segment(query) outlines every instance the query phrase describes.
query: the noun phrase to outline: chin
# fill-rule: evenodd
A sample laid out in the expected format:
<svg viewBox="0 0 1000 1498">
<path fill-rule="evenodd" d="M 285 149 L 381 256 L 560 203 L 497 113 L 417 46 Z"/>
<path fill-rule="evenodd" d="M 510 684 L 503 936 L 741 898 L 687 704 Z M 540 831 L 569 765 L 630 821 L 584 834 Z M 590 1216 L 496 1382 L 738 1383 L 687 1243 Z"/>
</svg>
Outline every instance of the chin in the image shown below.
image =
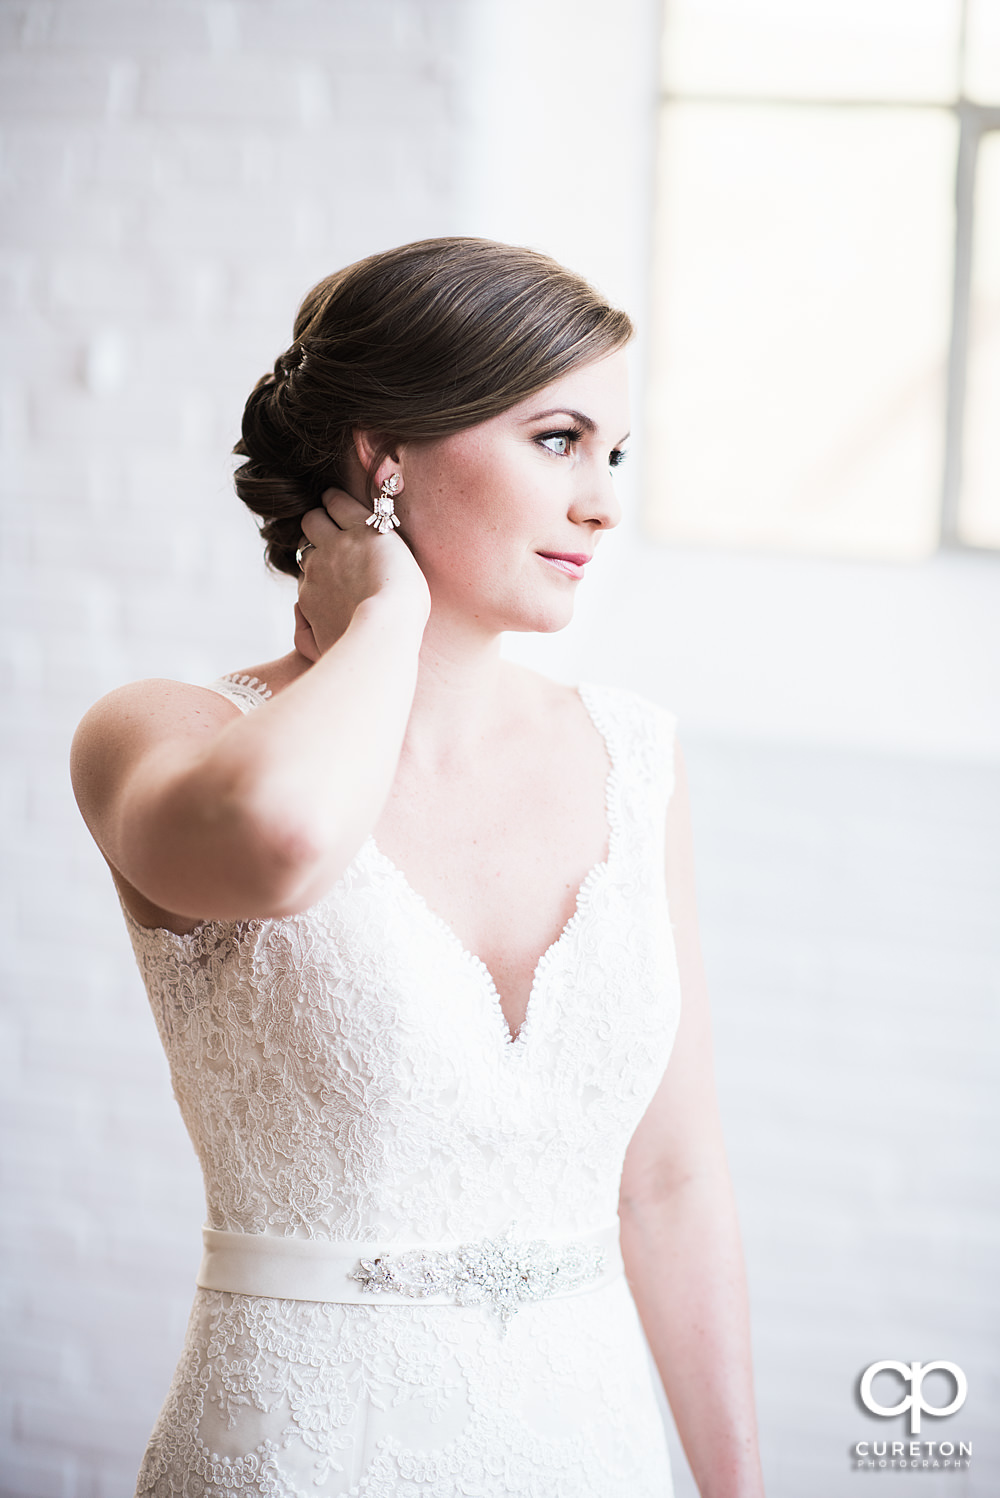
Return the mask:
<svg viewBox="0 0 1000 1498">
<path fill-rule="evenodd" d="M 503 626 L 504 631 L 545 634 L 559 632 L 571 623 L 574 611 L 572 600 L 559 600 L 538 604 L 533 608 L 523 608 L 512 614 Z"/>
<path fill-rule="evenodd" d="M 466 592 L 454 600 L 457 611 L 475 620 L 477 625 L 495 633 L 556 633 L 566 628 L 572 620 L 576 601 L 572 587 L 550 587 L 546 588 L 515 586 L 491 597 L 483 596 L 478 602 L 470 603 L 470 595 Z"/>
</svg>

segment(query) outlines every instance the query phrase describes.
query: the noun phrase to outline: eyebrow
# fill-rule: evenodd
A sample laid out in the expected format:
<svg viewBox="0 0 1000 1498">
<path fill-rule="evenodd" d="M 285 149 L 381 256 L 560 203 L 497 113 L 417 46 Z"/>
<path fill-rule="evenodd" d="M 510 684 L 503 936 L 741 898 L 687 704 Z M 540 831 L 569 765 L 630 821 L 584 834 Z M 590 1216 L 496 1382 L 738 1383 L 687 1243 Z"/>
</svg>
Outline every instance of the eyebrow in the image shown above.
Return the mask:
<svg viewBox="0 0 1000 1498">
<path fill-rule="evenodd" d="M 593 434 L 598 430 L 595 422 L 585 414 L 573 408 L 560 407 L 536 413 L 527 419 L 528 423 L 556 416 L 570 416 L 586 433 Z M 631 433 L 626 433 L 619 441 L 623 442 L 627 440 Z"/>
</svg>

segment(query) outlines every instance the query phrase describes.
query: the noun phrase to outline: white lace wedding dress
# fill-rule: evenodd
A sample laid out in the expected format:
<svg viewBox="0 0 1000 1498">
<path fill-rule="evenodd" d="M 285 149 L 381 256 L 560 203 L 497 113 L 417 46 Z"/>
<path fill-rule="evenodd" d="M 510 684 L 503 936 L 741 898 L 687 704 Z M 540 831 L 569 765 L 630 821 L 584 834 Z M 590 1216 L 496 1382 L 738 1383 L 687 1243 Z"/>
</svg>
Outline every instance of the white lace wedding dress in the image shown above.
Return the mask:
<svg viewBox="0 0 1000 1498">
<path fill-rule="evenodd" d="M 240 1244 L 231 1235 L 257 1235 L 250 1247 L 301 1257 L 375 1244 L 375 1250 L 479 1244 L 484 1240 L 609 1241 L 626 1145 L 664 1071 L 678 1019 L 679 993 L 663 876 L 663 827 L 672 781 L 672 718 L 628 692 L 585 686 L 580 693 L 609 750 L 607 858 L 584 881 L 571 922 L 539 961 L 524 1024 L 512 1039 L 489 971 L 431 911 L 369 837 L 331 893 L 304 913 L 285 919 L 207 922 L 185 937 L 127 922 L 172 1074 L 175 1093 L 203 1169 L 211 1241 Z M 602 1279 L 500 1315 L 488 1294 L 479 1305 L 372 1295 L 351 1301 L 281 1297 L 280 1277 L 271 1296 L 198 1288 L 182 1356 L 142 1464 L 137 1492 L 163 1498 L 323 1498 L 351 1494 L 366 1498 L 670 1498 L 669 1464 L 643 1339 L 629 1290 L 612 1254 Z M 216 684 L 245 711 L 268 694 L 244 677 Z"/>
</svg>

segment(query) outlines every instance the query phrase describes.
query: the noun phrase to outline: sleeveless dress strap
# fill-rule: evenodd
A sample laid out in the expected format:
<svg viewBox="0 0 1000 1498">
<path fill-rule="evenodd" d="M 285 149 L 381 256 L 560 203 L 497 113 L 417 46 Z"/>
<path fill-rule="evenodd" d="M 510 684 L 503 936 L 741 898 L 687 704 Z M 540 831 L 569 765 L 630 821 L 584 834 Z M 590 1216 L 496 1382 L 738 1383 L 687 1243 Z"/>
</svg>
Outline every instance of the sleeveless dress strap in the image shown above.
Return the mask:
<svg viewBox="0 0 1000 1498">
<path fill-rule="evenodd" d="M 264 682 L 253 676 L 237 673 L 230 673 L 206 685 L 208 689 L 225 697 L 236 705 L 240 712 L 245 714 L 258 707 L 272 695 L 271 691 Z"/>
<path fill-rule="evenodd" d="M 634 845 L 651 839 L 658 858 L 662 853 L 664 819 L 675 786 L 674 751 L 677 720 L 672 713 L 629 690 L 604 685 L 582 684 L 580 691 L 594 721 L 606 742 L 616 778 L 618 813 L 623 824 L 619 829 Z"/>
</svg>

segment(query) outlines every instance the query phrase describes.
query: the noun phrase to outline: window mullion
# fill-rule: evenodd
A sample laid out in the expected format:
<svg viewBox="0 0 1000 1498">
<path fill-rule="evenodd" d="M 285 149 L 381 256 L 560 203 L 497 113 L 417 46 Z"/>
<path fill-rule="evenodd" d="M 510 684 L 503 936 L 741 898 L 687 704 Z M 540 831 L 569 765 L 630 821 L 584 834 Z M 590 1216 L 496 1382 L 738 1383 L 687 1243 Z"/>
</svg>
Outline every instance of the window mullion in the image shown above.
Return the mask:
<svg viewBox="0 0 1000 1498">
<path fill-rule="evenodd" d="M 943 548 L 960 546 L 960 518 L 963 448 L 969 340 L 969 321 L 972 266 L 974 193 L 977 150 L 982 129 L 981 109 L 961 99 L 956 107 L 960 130 L 955 183 L 955 217 L 952 322 L 948 368 L 945 455 L 941 511 L 940 542 Z"/>
</svg>

